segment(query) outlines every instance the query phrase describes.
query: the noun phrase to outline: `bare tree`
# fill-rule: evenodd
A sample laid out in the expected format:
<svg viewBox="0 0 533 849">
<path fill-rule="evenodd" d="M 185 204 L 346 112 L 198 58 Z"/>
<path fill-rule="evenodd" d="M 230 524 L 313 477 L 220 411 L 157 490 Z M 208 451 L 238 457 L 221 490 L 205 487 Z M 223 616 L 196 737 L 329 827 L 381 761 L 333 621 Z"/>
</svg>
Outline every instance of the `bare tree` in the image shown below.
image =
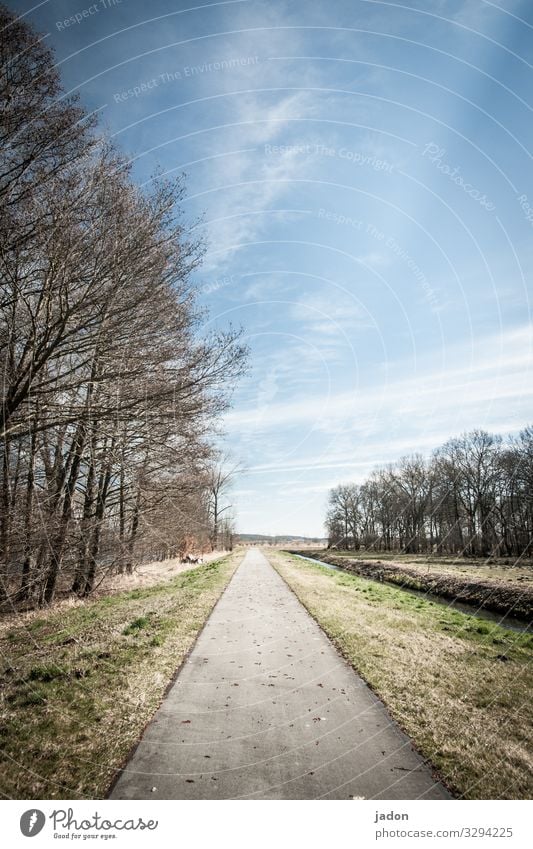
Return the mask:
<svg viewBox="0 0 533 849">
<path fill-rule="evenodd" d="M 0 96 L 5 107 L 0 118 L 0 198 L 0 274 L 3 296 L 0 305 L 0 362 L 2 369 L 0 514 L 1 584 L 4 599 L 51 603 L 59 587 L 87 596 L 107 569 L 132 570 L 138 560 L 155 552 L 179 551 L 188 536 L 205 545 L 210 520 L 206 497 L 205 467 L 215 455 L 210 445 L 215 421 L 230 403 L 231 389 L 245 368 L 246 350 L 240 340 L 241 332 L 232 328 L 207 335 L 201 332 L 203 315 L 197 304 L 191 273 L 201 259 L 202 245 L 189 239 L 181 217 L 182 182 L 154 180 L 150 189 L 141 191 L 131 180 L 129 166 L 121 155 L 99 136 L 79 105 L 63 96 L 51 54 L 29 27 L 0 6 L 0 24 L 11 36 L 0 49 Z M 216 508 L 215 539 L 224 507 Z M 226 484 L 222 476 L 216 487 L 221 498 Z"/>
<path fill-rule="evenodd" d="M 477 430 L 448 441 L 427 462 L 419 455 L 405 457 L 383 469 L 376 469 L 362 485 L 342 485 L 330 491 L 326 521 L 330 546 L 355 548 L 354 541 L 360 539 L 364 547 L 379 550 L 399 550 L 407 553 L 430 552 L 486 556 L 501 554 L 519 557 L 530 554 L 533 546 L 533 427 L 526 427 L 519 436 L 504 443 L 501 437 Z"/>
<path fill-rule="evenodd" d="M 237 474 L 243 471 L 239 463 L 233 463 L 228 455 L 222 455 L 206 470 L 206 486 L 208 501 L 208 512 L 211 522 L 211 546 L 214 551 L 218 547 L 221 537 L 226 537 L 233 534 L 231 521 L 225 515 L 232 509 L 232 505 L 226 502 L 227 495 L 233 481 Z M 224 533 L 220 534 L 223 529 Z"/>
</svg>

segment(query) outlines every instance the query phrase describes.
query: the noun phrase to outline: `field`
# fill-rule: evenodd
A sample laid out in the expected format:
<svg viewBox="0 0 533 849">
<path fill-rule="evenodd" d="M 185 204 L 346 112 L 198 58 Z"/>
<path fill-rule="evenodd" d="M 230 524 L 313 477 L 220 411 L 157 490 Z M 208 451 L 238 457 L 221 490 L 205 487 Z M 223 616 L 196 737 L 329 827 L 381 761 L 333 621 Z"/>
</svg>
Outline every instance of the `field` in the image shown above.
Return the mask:
<svg viewBox="0 0 533 849">
<path fill-rule="evenodd" d="M 522 560 L 516 560 L 512 558 L 471 558 L 421 554 L 417 555 L 409 554 L 401 554 L 397 552 L 353 551 L 320 549 L 316 548 L 311 551 L 316 558 L 323 559 L 329 555 L 347 559 L 382 562 L 408 566 L 418 571 L 422 574 L 430 570 L 445 574 L 469 576 L 476 579 L 524 583 L 533 587 L 533 563 L 532 559 Z"/>
<path fill-rule="evenodd" d="M 302 551 L 303 556 L 312 557 L 343 568 L 364 578 L 375 579 L 410 589 L 424 592 L 530 622 L 533 618 L 533 568 L 531 563 L 501 562 L 495 563 L 484 560 L 466 561 L 462 559 L 417 557 L 394 554 L 386 555 L 363 552 L 334 552 L 324 549 Z"/>
<path fill-rule="evenodd" d="M 514 632 L 383 584 L 350 574 L 335 572 L 280 552 L 267 552 L 270 561 L 341 652 L 384 702 L 392 715 L 409 735 L 418 749 L 437 769 L 454 794 L 467 799 L 529 798 L 533 792 L 533 766 L 531 750 L 533 668 L 533 636 Z"/>
<path fill-rule="evenodd" d="M 1 623 L 0 639 L 2 698 L 1 704 L 0 751 L 3 766 L 0 781 L 0 795 L 9 798 L 103 798 L 113 777 L 161 701 L 170 680 L 184 658 L 243 555 L 236 553 L 180 574 L 166 582 L 147 587 L 141 587 L 70 606 L 64 605 Z"/>
</svg>

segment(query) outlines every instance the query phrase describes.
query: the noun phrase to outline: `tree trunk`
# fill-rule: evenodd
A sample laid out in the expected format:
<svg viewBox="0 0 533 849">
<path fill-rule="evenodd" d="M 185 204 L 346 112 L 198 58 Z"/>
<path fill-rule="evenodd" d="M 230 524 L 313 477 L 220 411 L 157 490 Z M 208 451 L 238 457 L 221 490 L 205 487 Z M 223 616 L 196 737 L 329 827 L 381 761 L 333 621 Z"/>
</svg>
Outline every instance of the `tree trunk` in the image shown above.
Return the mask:
<svg viewBox="0 0 533 849">
<path fill-rule="evenodd" d="M 99 481 L 95 521 L 89 553 L 89 566 L 83 594 L 86 596 L 93 590 L 97 566 L 97 561 L 100 545 L 101 531 L 112 472 L 112 454 L 115 440 L 113 439 L 111 445 L 107 461 L 102 469 Z"/>
<path fill-rule="evenodd" d="M 97 423 L 93 423 L 92 434 L 90 448 L 90 454 L 88 463 L 85 494 L 82 519 L 81 524 L 81 541 L 79 559 L 72 587 L 72 592 L 79 593 L 83 588 L 88 567 L 92 512 L 93 514 L 94 496 L 95 470 L 95 456 L 97 436 Z"/>
<path fill-rule="evenodd" d="M 24 553 L 21 584 L 19 592 L 19 598 L 23 600 L 27 599 L 30 593 L 30 586 L 32 581 L 31 568 L 32 540 L 32 515 L 33 509 L 36 441 L 37 437 L 35 429 L 31 434 L 30 452 L 26 485 L 25 511 L 24 522 Z"/>
<path fill-rule="evenodd" d="M 126 574 L 131 574 L 133 571 L 133 561 L 135 545 L 139 523 L 140 513 L 140 501 L 141 493 L 139 487 L 133 509 L 132 521 L 129 541 L 128 544 L 128 554 L 125 568 Z"/>
<path fill-rule="evenodd" d="M 43 598 L 44 604 L 50 604 L 53 600 L 60 570 L 68 531 L 72 514 L 72 503 L 81 463 L 83 449 L 85 444 L 86 424 L 84 419 L 78 426 L 72 445 L 72 460 L 68 479 L 63 498 L 63 504 L 57 533 L 52 544 L 45 583 Z"/>
</svg>

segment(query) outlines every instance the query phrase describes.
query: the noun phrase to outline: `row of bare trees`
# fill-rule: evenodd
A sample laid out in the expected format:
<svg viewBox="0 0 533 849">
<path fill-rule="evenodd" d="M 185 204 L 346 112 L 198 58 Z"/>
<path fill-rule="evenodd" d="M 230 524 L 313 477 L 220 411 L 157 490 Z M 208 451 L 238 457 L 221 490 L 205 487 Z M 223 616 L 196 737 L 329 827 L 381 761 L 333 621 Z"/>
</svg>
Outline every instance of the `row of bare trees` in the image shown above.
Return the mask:
<svg viewBox="0 0 533 849">
<path fill-rule="evenodd" d="M 326 524 L 330 547 L 353 549 L 395 550 L 409 553 L 428 552 L 486 556 L 520 557 L 533 555 L 533 426 L 528 426 L 516 437 L 505 441 L 499 436 L 478 430 L 450 440 L 426 460 L 418 454 L 400 459 L 397 463 L 375 470 L 364 484 L 340 485 L 330 491 Z"/>
<path fill-rule="evenodd" d="M 0 502 L 0 602 L 50 603 L 59 588 L 88 595 L 106 569 L 130 570 L 140 557 L 174 555 L 190 546 L 203 547 L 215 542 L 219 529 L 213 529 L 211 479 L 216 472 L 212 440 L 215 418 L 226 408 L 232 387 L 245 366 L 246 352 L 235 329 L 201 334 L 203 316 L 196 303 L 191 273 L 200 260 L 201 246 L 187 237 L 180 213 L 183 183 L 154 179 L 146 191 L 134 185 L 127 161 L 99 134 L 95 123 L 74 99 L 64 96 L 52 55 L 35 32 L 0 5 L 0 286 L 0 372 L 2 376 Z"/>
</svg>

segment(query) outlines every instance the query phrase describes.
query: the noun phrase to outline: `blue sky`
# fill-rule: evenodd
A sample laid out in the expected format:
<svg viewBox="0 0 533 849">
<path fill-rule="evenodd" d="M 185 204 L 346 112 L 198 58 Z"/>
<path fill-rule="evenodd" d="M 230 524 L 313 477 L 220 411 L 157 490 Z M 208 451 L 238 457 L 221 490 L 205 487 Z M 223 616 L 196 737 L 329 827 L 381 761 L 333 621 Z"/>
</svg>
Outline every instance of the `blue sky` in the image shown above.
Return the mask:
<svg viewBox="0 0 533 849">
<path fill-rule="evenodd" d="M 252 353 L 251 370 L 236 392 L 234 407 L 226 418 L 227 444 L 246 469 L 234 486 L 233 500 L 240 532 L 321 534 L 327 491 L 338 482 L 363 479 L 373 467 L 414 451 L 428 452 L 451 436 L 477 426 L 508 434 L 533 421 L 532 340 L 530 297 L 533 250 L 533 175 L 531 145 L 533 101 L 533 6 L 528 1 L 440 0 L 398 3 L 373 0 L 266 2 L 248 0 L 195 6 L 194 2 L 78 1 L 10 4 L 49 35 L 68 91 L 78 91 L 88 110 L 99 110 L 103 125 L 134 161 L 134 175 L 142 183 L 156 171 L 187 174 L 186 216 L 208 243 L 206 261 L 196 280 L 212 324 L 243 324 Z"/>
</svg>

